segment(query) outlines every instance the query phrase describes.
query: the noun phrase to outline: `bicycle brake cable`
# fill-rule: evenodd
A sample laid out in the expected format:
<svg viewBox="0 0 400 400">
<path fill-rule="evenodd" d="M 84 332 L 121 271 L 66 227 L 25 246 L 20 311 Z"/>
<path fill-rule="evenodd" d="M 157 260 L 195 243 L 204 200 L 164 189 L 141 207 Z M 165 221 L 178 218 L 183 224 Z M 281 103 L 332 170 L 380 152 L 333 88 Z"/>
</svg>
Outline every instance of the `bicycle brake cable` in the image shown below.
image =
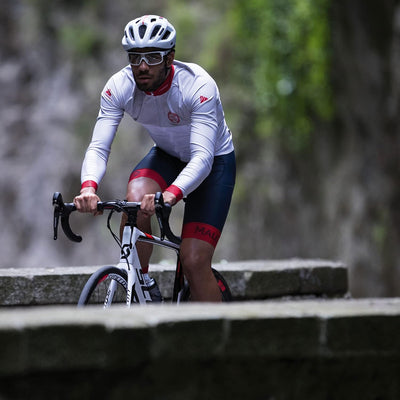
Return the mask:
<svg viewBox="0 0 400 400">
<path fill-rule="evenodd" d="M 107 227 L 109 230 L 112 236 L 117 243 L 118 245 L 121 249 L 122 251 L 122 243 L 120 239 L 113 231 L 111 227 L 110 221 L 111 221 L 112 214 L 114 213 L 114 210 L 111 210 L 109 213 L 107 220 Z"/>
<path fill-rule="evenodd" d="M 122 245 L 122 241 L 120 239 L 113 231 L 110 223 L 112 215 L 113 214 L 115 210 L 111 210 L 109 213 L 107 220 L 107 227 L 109 230 L 112 236 L 120 248 L 121 249 L 122 257 L 126 261 L 128 270 L 130 269 L 130 265 L 128 257 L 129 257 L 129 249 L 128 252 L 124 249 Z M 132 244 L 133 230 L 131 230 L 131 234 L 130 241 Z M 120 211 L 123 211 L 122 207 Z"/>
</svg>

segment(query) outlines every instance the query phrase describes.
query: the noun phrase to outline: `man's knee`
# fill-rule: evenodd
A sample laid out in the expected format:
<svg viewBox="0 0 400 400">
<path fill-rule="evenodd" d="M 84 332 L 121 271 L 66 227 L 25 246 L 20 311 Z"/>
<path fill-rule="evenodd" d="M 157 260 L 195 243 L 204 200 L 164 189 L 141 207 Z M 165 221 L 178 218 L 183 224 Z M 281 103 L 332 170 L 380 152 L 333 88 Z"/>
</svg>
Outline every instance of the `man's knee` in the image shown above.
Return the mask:
<svg viewBox="0 0 400 400">
<path fill-rule="evenodd" d="M 204 271 L 208 271 L 211 267 L 211 262 L 214 250 L 212 246 L 206 242 L 196 239 L 184 239 L 181 246 L 181 260 L 182 264 L 185 274 L 190 276 L 194 274 L 200 274 Z"/>
<path fill-rule="evenodd" d="M 193 251 L 193 252 L 186 254 L 188 253 L 181 253 L 181 260 L 184 270 L 189 273 L 190 272 L 195 271 L 200 268 L 198 267 L 204 265 L 206 260 L 205 257 L 198 253 Z"/>
<path fill-rule="evenodd" d="M 155 193 L 161 190 L 159 185 L 155 181 L 150 178 L 144 177 L 139 177 L 141 178 L 134 179 L 129 182 L 127 190 L 127 195 L 126 197 L 127 201 L 137 202 L 141 201 L 146 194 Z"/>
</svg>

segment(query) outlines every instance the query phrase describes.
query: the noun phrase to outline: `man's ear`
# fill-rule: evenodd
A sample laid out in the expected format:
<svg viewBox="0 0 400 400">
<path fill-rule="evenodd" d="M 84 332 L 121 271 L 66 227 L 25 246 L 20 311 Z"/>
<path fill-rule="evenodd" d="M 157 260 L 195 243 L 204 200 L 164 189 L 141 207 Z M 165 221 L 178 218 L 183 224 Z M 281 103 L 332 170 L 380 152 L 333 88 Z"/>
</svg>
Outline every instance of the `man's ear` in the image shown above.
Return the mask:
<svg viewBox="0 0 400 400">
<path fill-rule="evenodd" d="M 171 67 L 174 60 L 175 51 L 174 50 L 169 53 L 168 52 L 167 59 L 167 66 L 168 68 Z"/>
</svg>

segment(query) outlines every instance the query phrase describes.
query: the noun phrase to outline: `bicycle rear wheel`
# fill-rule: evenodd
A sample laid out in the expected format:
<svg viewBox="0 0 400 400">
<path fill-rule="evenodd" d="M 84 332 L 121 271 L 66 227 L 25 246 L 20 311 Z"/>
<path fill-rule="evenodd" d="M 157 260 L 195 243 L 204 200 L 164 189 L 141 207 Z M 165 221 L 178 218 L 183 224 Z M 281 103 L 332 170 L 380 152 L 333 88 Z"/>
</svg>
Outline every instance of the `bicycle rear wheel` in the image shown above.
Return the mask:
<svg viewBox="0 0 400 400">
<path fill-rule="evenodd" d="M 104 304 L 107 297 L 109 304 L 126 304 L 127 284 L 127 272 L 121 269 L 113 266 L 107 266 L 102 268 L 101 268 L 92 274 L 82 290 L 78 303 L 78 306 L 95 305 Z M 113 298 L 110 298 L 109 290 L 111 282 L 115 282 L 116 289 Z"/>
<path fill-rule="evenodd" d="M 226 281 L 222 275 L 216 270 L 212 267 L 212 271 L 216 279 L 221 292 L 223 302 L 228 302 L 232 301 L 232 297 L 230 289 Z M 187 282 L 186 282 L 184 287 L 180 301 L 185 302 L 190 301 L 191 297 L 190 288 Z"/>
</svg>

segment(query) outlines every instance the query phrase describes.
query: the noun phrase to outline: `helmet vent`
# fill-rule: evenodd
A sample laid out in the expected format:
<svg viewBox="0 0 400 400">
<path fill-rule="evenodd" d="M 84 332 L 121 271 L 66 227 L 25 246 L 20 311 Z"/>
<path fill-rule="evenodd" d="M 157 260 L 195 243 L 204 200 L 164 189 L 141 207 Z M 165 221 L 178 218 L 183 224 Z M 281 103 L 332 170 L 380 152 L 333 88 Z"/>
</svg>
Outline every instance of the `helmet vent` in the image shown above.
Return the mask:
<svg viewBox="0 0 400 400">
<path fill-rule="evenodd" d="M 160 25 L 156 25 L 153 30 L 151 35 L 150 39 L 152 39 L 157 35 L 161 28 L 161 26 Z"/>
<path fill-rule="evenodd" d="M 129 30 L 129 33 L 132 40 L 135 40 L 134 36 L 134 32 L 132 26 Z"/>
<path fill-rule="evenodd" d="M 143 38 L 146 32 L 147 28 L 147 26 L 145 25 L 140 25 L 139 28 L 139 34 L 140 38 L 144 39 Z"/>
<path fill-rule="evenodd" d="M 163 34 L 162 40 L 167 40 L 170 35 L 170 32 L 167 30 L 164 35 Z"/>
</svg>

